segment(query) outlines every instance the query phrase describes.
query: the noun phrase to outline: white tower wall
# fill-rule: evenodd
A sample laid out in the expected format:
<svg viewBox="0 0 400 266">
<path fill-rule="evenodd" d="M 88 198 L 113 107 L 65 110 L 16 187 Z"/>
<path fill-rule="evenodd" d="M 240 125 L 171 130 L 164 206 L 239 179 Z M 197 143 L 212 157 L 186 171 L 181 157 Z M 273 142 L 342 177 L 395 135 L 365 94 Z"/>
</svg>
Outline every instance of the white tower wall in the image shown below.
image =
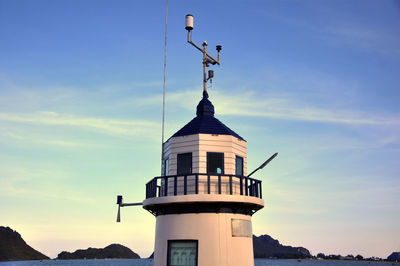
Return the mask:
<svg viewBox="0 0 400 266">
<path fill-rule="evenodd" d="M 168 240 L 198 240 L 198 266 L 212 266 L 216 265 L 221 266 L 247 266 L 254 265 L 252 239 L 251 235 L 246 237 L 236 237 L 232 236 L 232 219 L 241 221 L 245 220 L 251 224 L 251 217 L 246 215 L 226 213 L 201 213 L 197 214 L 187 214 L 161 215 L 156 218 L 156 233 L 154 266 L 167 266 L 167 259 Z"/>
<path fill-rule="evenodd" d="M 167 142 L 164 143 L 163 168 L 165 165 L 165 160 L 169 159 L 169 168 L 166 172 L 167 175 L 177 175 L 177 155 L 181 153 L 192 153 L 192 173 L 207 173 L 207 152 L 215 152 L 224 153 L 224 166 L 225 174 L 235 174 L 235 165 L 236 155 L 243 158 L 243 171 L 245 176 L 247 173 L 247 142 L 230 135 L 202 134 L 194 134 L 187 136 L 182 136 L 170 138 Z"/>
</svg>

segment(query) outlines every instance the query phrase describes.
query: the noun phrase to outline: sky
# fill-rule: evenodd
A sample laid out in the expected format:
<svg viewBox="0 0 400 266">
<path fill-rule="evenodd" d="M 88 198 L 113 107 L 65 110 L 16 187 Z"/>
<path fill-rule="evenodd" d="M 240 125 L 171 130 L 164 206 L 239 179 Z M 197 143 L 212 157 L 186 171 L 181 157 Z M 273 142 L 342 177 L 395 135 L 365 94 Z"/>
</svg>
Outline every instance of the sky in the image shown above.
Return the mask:
<svg viewBox="0 0 400 266">
<path fill-rule="evenodd" d="M 253 170 L 276 151 L 280 153 L 268 166 L 253 176 L 262 181 L 265 207 L 253 216 L 253 234 L 268 234 L 286 245 L 307 247 L 314 256 L 318 253 L 388 257 L 393 251 L 400 251 L 400 104 L 400 2 L 393 0 L 361 0 L 197 1 L 169 0 L 168 12 L 167 72 L 166 93 L 166 139 L 195 117 L 195 108 L 202 95 L 202 55 L 186 42 L 185 14 L 194 14 L 193 42 L 200 44 L 206 39 L 211 54 L 216 55 L 215 45 L 222 44 L 221 65 L 213 67 L 215 76 L 209 90 L 210 99 L 214 104 L 217 118 L 248 141 L 248 171 Z M 117 210 L 116 195 L 124 195 L 125 202 L 141 202 L 145 197 L 145 184 L 160 172 L 162 98 L 165 14 L 165 1 L 52 0 L 0 0 L 0 224 L 17 230 L 29 245 L 53 258 L 60 252 L 119 243 L 146 257 L 152 253 L 154 245 L 155 217 L 140 207 L 122 208 L 121 223 L 115 223 Z"/>
</svg>

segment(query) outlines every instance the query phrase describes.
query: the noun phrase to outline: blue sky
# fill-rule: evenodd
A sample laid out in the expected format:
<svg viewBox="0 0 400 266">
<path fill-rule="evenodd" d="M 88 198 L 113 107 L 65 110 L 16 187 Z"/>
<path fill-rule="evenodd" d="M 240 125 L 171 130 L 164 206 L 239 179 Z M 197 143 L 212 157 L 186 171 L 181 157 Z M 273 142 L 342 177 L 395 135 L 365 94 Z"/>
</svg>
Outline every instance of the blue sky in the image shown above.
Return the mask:
<svg viewBox="0 0 400 266">
<path fill-rule="evenodd" d="M 215 77 L 209 93 L 216 110 L 216 116 L 248 141 L 248 172 L 253 169 L 276 151 L 280 155 L 256 177 L 263 180 L 263 191 L 266 207 L 253 217 L 253 232 L 258 235 L 266 233 L 288 245 L 307 247 L 315 256 L 317 252 L 387 257 L 391 252 L 400 250 L 399 204 L 400 144 L 400 3 L 393 0 L 282 1 L 170 1 L 168 19 L 166 137 L 170 136 L 195 116 L 195 105 L 201 98 L 202 75 L 201 54 L 187 44 L 183 17 L 188 13 L 194 14 L 195 26 L 192 37 L 197 44 L 207 40 L 211 52 L 217 43 L 223 46 L 221 67 L 214 67 Z M 147 257 L 153 250 L 155 218 L 141 208 L 123 208 L 121 224 L 115 223 L 115 196 L 122 193 L 129 202 L 143 201 L 145 183 L 160 172 L 162 89 L 165 1 L 46 1 L 0 0 L 0 222 L 22 233 L 25 240 L 35 248 L 52 257 L 62 251 L 120 243 Z"/>
</svg>

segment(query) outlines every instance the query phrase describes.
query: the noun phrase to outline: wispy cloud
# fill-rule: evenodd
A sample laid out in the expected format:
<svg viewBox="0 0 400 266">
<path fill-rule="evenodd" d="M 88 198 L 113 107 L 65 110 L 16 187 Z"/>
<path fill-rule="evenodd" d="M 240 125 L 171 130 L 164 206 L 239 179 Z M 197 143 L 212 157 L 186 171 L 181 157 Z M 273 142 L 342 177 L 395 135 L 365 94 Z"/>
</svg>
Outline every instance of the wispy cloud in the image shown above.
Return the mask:
<svg viewBox="0 0 400 266">
<path fill-rule="evenodd" d="M 47 136 L 45 137 L 33 136 L 30 134 L 24 134 L 24 135 L 13 132 L 0 132 L 0 142 L 2 138 L 8 142 L 10 138 L 19 142 L 30 143 L 36 143 L 42 145 L 53 145 L 57 146 L 74 148 L 81 147 L 90 146 L 90 144 L 86 142 L 72 141 L 61 139 L 52 138 Z"/>
<path fill-rule="evenodd" d="M 395 56 L 400 56 L 400 39 L 396 36 L 385 31 L 371 28 L 355 24 L 342 24 L 344 23 L 330 26 L 324 28 L 323 33 L 333 38 L 329 39 L 334 43 L 342 43 L 347 44 L 366 50 L 370 50 L 380 52 L 380 53 Z"/>
<path fill-rule="evenodd" d="M 383 125 L 396 126 L 400 125 L 400 117 L 379 115 L 363 112 L 356 110 L 341 110 L 317 107 L 305 102 L 303 102 L 294 95 L 287 94 L 279 96 L 271 96 L 256 94 L 250 91 L 239 95 L 234 95 L 223 92 L 213 92 L 213 102 L 216 103 L 216 109 L 218 114 L 225 115 L 247 116 L 258 117 L 265 117 L 279 119 L 305 121 L 327 123 L 335 123 L 355 125 Z M 177 104 L 184 108 L 193 109 L 193 105 L 192 101 L 186 99 L 196 99 L 198 95 L 197 91 L 192 90 L 188 91 L 176 92 L 169 94 L 167 99 L 169 103 Z"/>
<path fill-rule="evenodd" d="M 295 28 L 304 29 L 312 32 L 317 36 L 327 42 L 327 44 L 342 45 L 355 48 L 364 51 L 376 52 L 384 55 L 393 56 L 400 56 L 400 40 L 398 30 L 395 26 L 391 27 L 384 26 L 373 22 L 367 23 L 364 21 L 358 21 L 354 19 L 354 14 L 349 10 L 345 10 L 338 20 L 338 14 L 332 12 L 332 8 L 328 5 L 315 2 L 311 4 L 302 2 L 302 5 L 307 5 L 308 9 L 313 10 L 315 17 L 287 16 L 282 16 L 275 13 L 271 14 L 269 11 L 266 15 L 282 23 L 287 24 Z"/>
<path fill-rule="evenodd" d="M 42 165 L 38 168 L 28 164 L 24 166 L 19 165 L 17 167 L 11 163 L 6 165 L 2 163 L 0 169 L 0 191 L 2 195 L 6 195 L 16 197 L 30 198 L 35 199 L 40 198 L 49 199 L 64 200 L 89 203 L 93 202 L 93 200 L 85 196 L 75 189 L 73 189 L 64 184 L 61 186 L 56 182 L 64 181 L 70 178 L 70 173 L 56 169 L 52 166 L 46 166 Z"/>
<path fill-rule="evenodd" d="M 145 136 L 159 128 L 158 123 L 149 121 L 139 120 L 130 120 L 114 119 L 94 117 L 84 117 L 65 114 L 61 114 L 56 112 L 37 112 L 33 113 L 0 113 L 0 121 L 46 125 L 63 126 L 78 127 L 96 130 L 105 133 L 117 135 L 126 135 L 128 136 L 141 135 Z"/>
</svg>

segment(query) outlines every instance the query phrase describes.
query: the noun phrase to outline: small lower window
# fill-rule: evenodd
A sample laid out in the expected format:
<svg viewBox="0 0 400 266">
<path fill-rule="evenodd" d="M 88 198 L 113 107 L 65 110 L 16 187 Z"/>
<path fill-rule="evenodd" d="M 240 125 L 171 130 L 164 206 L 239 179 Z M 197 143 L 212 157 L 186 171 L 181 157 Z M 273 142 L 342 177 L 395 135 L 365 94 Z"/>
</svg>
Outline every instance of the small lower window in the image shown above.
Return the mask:
<svg viewBox="0 0 400 266">
<path fill-rule="evenodd" d="M 167 266 L 198 266 L 198 240 L 168 240 L 168 247 Z"/>
</svg>

